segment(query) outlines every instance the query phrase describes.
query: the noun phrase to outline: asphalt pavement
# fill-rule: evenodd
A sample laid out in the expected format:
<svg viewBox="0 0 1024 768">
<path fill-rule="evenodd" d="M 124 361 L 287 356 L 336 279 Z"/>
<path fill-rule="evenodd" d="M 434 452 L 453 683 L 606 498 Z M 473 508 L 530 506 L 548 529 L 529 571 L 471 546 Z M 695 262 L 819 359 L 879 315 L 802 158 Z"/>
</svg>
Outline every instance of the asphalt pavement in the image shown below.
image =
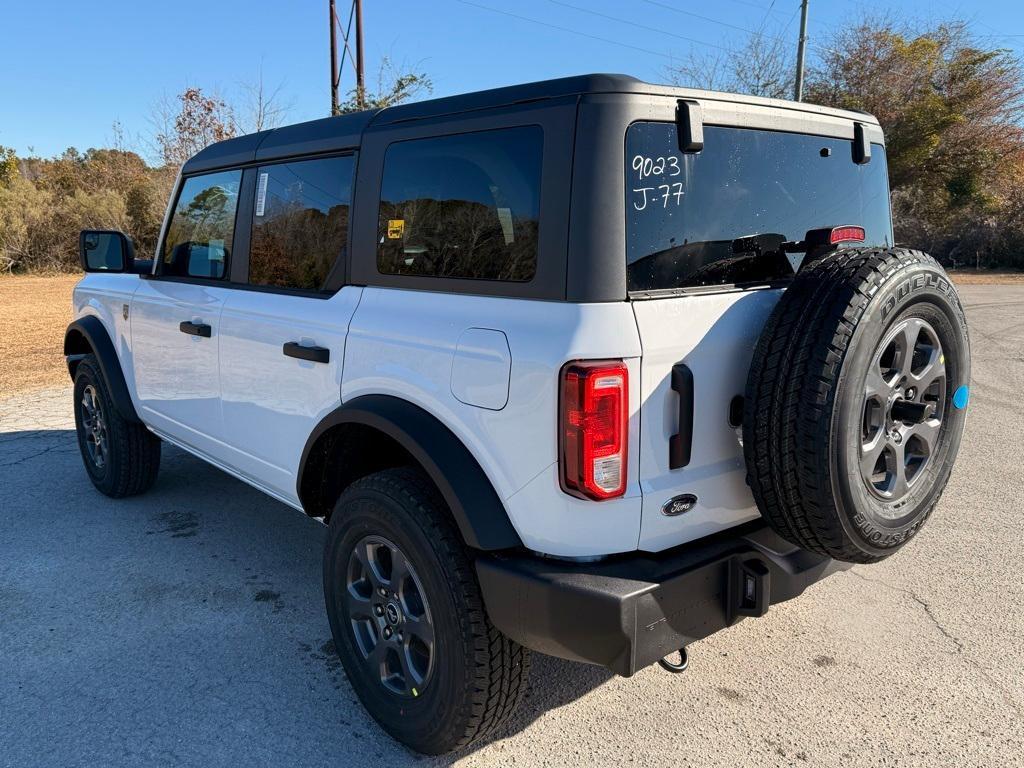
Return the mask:
<svg viewBox="0 0 1024 768">
<path fill-rule="evenodd" d="M 494 739 L 448 758 L 423 759 L 390 740 L 362 710 L 335 655 L 322 601 L 320 566 L 324 527 L 182 452 L 167 446 L 157 486 L 143 497 L 115 502 L 95 492 L 84 472 L 74 439 L 70 387 L 0 397 L 0 766 L 162 766 L 579 765 L 594 766 L 836 765 L 1024 766 L 1024 351 L 1024 287 L 968 286 L 962 288 L 972 333 L 973 377 L 968 426 L 955 473 L 932 519 L 908 548 L 881 564 L 856 567 L 814 586 L 803 596 L 691 646 L 689 672 L 673 676 L 654 666 L 626 680 L 596 668 L 534 655 L 531 692 L 517 717 Z"/>
</svg>

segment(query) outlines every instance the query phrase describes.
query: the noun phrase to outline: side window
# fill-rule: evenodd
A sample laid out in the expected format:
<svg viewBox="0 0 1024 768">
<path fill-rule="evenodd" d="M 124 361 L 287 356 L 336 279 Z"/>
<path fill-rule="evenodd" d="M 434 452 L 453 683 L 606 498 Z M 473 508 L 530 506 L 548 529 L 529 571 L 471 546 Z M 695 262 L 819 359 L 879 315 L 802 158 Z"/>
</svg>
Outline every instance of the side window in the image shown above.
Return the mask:
<svg viewBox="0 0 1024 768">
<path fill-rule="evenodd" d="M 536 272 L 543 131 L 539 125 L 396 142 L 386 152 L 380 201 L 377 263 L 379 272 L 386 274 L 528 282 Z"/>
<path fill-rule="evenodd" d="M 169 224 L 164 244 L 160 274 L 167 275 L 220 279 L 224 277 L 231 250 L 242 170 L 230 170 L 187 178 L 184 182 Z"/>
<path fill-rule="evenodd" d="M 309 290 L 321 290 L 333 266 L 344 255 L 348 233 L 352 183 L 355 159 L 350 155 L 261 166 L 258 171 L 250 251 L 249 284 Z"/>
</svg>

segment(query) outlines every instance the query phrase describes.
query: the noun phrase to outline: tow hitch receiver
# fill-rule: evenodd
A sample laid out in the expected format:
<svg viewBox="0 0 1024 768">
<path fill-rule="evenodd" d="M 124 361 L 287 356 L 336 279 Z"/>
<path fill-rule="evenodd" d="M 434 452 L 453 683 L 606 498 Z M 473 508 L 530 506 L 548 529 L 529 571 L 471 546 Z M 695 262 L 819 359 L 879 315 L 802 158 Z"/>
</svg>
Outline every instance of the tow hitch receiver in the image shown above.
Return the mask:
<svg viewBox="0 0 1024 768">
<path fill-rule="evenodd" d="M 760 558 L 754 557 L 744 560 L 734 559 L 731 565 L 729 576 L 729 593 L 728 612 L 730 624 L 736 617 L 742 616 L 761 617 L 767 612 L 770 602 L 770 572 L 768 567 Z"/>
</svg>

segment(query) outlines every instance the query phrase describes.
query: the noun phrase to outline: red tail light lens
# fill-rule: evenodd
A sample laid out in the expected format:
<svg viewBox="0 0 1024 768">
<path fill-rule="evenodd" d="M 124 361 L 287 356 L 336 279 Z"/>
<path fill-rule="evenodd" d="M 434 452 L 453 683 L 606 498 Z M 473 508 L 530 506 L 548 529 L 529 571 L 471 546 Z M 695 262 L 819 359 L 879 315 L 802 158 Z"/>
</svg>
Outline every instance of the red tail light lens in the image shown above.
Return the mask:
<svg viewBox="0 0 1024 768">
<path fill-rule="evenodd" d="M 834 244 L 851 241 L 862 242 L 865 240 L 865 231 L 862 227 L 854 226 L 844 226 L 833 228 L 830 235 L 830 243 Z"/>
<path fill-rule="evenodd" d="M 579 497 L 600 500 L 621 496 L 626 488 L 628 429 L 628 370 L 622 361 L 572 362 L 563 367 L 561 375 L 560 422 L 560 448 L 561 482 L 563 490 Z"/>
</svg>

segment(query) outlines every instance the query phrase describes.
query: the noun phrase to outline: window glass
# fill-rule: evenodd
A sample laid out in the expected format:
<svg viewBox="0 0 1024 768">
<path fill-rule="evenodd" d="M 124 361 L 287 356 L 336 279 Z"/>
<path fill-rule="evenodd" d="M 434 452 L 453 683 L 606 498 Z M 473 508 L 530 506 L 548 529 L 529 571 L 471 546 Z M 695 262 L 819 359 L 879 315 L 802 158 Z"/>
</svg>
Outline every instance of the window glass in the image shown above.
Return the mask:
<svg viewBox="0 0 1024 768">
<path fill-rule="evenodd" d="M 529 281 L 536 271 L 542 146 L 543 136 L 541 127 L 531 126 L 392 143 L 386 153 L 379 213 L 378 268 L 381 273 L 391 274 L 512 281 Z"/>
<path fill-rule="evenodd" d="M 709 126 L 704 127 L 704 149 L 695 155 L 679 153 L 675 124 L 646 122 L 631 125 L 626 136 L 625 179 L 628 290 L 633 291 L 769 281 L 792 276 L 804 254 L 783 251 L 782 242 L 803 240 L 807 230 L 844 225 L 862 226 L 866 232 L 865 245 L 890 245 L 892 236 L 885 150 L 873 144 L 871 162 L 860 166 L 852 161 L 852 141 L 801 134 Z"/>
<path fill-rule="evenodd" d="M 224 277 L 231 249 L 242 170 L 231 170 L 187 178 L 184 183 L 169 224 L 164 245 L 161 274 L 219 279 Z"/>
<path fill-rule="evenodd" d="M 344 255 L 348 234 L 352 179 L 355 162 L 353 156 L 339 156 L 263 166 L 258 170 L 250 251 L 249 284 L 309 290 L 321 290 L 333 266 Z"/>
</svg>

